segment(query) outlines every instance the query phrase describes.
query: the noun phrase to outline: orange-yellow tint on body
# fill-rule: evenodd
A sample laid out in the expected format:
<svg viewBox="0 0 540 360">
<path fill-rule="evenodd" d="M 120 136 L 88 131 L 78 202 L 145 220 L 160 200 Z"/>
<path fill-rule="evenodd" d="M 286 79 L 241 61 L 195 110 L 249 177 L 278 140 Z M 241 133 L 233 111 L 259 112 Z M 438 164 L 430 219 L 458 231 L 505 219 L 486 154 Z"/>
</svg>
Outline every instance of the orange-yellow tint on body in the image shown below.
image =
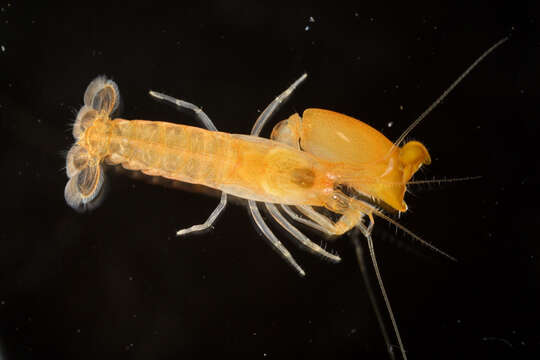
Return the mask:
<svg viewBox="0 0 540 360">
<path fill-rule="evenodd" d="M 272 133 L 272 139 L 287 143 L 292 146 L 299 146 L 303 150 L 323 159 L 342 164 L 337 171 L 342 183 L 349 185 L 359 192 L 383 202 L 399 211 L 407 211 L 407 206 L 403 199 L 406 189 L 406 184 L 422 164 L 430 164 L 430 158 L 426 148 L 420 143 L 413 140 L 402 147 L 394 146 L 392 142 L 381 133 L 367 124 L 348 116 L 328 110 L 316 109 L 306 109 L 301 118 L 297 113 L 277 125 Z"/>
<path fill-rule="evenodd" d="M 188 126 L 156 121 L 115 119 L 111 121 L 105 118 L 104 121 L 95 121 L 85 132 L 80 140 L 92 157 L 103 158 L 110 164 L 120 164 L 125 168 L 131 170 L 139 170 L 149 175 L 160 176 L 181 181 L 205 185 L 244 198 L 260 201 L 288 204 L 300 204 L 324 206 L 326 197 L 334 187 L 330 175 L 333 165 L 325 160 L 317 159 L 314 155 L 271 140 L 251 136 L 230 134 Z"/>
</svg>

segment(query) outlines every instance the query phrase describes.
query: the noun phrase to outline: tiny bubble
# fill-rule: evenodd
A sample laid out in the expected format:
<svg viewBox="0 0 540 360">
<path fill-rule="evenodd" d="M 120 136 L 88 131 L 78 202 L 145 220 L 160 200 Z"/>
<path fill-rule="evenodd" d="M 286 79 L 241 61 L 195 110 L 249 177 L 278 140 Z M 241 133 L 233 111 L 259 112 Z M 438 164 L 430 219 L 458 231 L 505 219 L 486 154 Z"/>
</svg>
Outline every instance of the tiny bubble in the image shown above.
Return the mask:
<svg viewBox="0 0 540 360">
<path fill-rule="evenodd" d="M 436 26 L 434 26 L 433 29 L 436 30 L 439 28 Z"/>
<path fill-rule="evenodd" d="M 524 92 L 524 89 L 521 89 L 520 92 L 520 94 L 524 94 L 525 90 Z"/>
<path fill-rule="evenodd" d="M 307 26 L 305 26 L 304 30 L 307 31 L 309 31 L 310 27 L 308 24 Z"/>
<path fill-rule="evenodd" d="M 77 334 L 78 333 L 81 333 L 81 329 L 76 329 Z"/>
<path fill-rule="evenodd" d="M 133 277 L 131 276 L 127 279 L 129 279 L 129 281 L 133 281 Z"/>
<path fill-rule="evenodd" d="M 372 17 L 370 18 L 370 22 L 374 22 L 375 19 Z"/>
<path fill-rule="evenodd" d="M 394 122 L 392 121 L 391 121 L 387 123 L 387 127 L 391 128 L 393 126 Z"/>
<path fill-rule="evenodd" d="M 461 320 L 459 318 L 456 322 L 459 324 L 461 324 Z"/>
<path fill-rule="evenodd" d="M 482 127 L 479 125 L 477 125 L 476 128 L 479 129 Z"/>
<path fill-rule="evenodd" d="M 5 299 L 4 301 L 3 299 L 1 302 L 0 300 L 0 305 L 5 305 L 6 303 Z"/>
<path fill-rule="evenodd" d="M 354 14 L 355 17 L 358 17 L 359 15 L 358 11 L 357 13 L 356 11 Z"/>
<path fill-rule="evenodd" d="M 399 87 L 399 85 L 396 84 L 395 87 L 397 90 Z"/>
<path fill-rule="evenodd" d="M 256 336 L 258 334 L 255 332 L 251 335 Z"/>
<path fill-rule="evenodd" d="M 133 314 L 132 316 L 133 318 L 137 318 L 137 314 Z"/>
</svg>

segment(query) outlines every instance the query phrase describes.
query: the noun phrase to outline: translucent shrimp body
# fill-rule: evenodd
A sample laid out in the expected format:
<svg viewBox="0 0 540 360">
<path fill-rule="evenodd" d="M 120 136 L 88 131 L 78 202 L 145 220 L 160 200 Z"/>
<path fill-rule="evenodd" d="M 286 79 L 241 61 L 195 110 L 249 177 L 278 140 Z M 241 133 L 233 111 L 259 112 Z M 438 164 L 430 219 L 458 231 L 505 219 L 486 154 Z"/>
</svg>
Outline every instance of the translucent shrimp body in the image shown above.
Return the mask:
<svg viewBox="0 0 540 360">
<path fill-rule="evenodd" d="M 327 203 L 332 192 L 335 165 L 281 143 L 253 136 L 235 135 L 188 126 L 158 121 L 111 119 L 109 109 L 95 108 L 85 105 L 79 113 L 76 125 L 78 140 L 70 152 L 68 158 L 68 176 L 72 173 L 71 169 L 78 161 L 71 160 L 82 152 L 97 167 L 103 162 L 120 165 L 129 170 L 139 170 L 146 174 L 192 183 L 200 184 L 224 191 L 233 195 L 252 200 L 284 204 L 323 206 Z M 91 103 L 103 104 L 96 98 L 110 92 L 99 91 Z M 95 81 L 103 83 L 112 81 L 99 78 L 88 86 L 93 89 Z M 98 186 L 95 185 L 85 192 L 98 192 Z M 71 206 L 77 204 L 68 200 Z M 118 98 L 118 94 L 114 93 L 114 98 Z"/>
</svg>

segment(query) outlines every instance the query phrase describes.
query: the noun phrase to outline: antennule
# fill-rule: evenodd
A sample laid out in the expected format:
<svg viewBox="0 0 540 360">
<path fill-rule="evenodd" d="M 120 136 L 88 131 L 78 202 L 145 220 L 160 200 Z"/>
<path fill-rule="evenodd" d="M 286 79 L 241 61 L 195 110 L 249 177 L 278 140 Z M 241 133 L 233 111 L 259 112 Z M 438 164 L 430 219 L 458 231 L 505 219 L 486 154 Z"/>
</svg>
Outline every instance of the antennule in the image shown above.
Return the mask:
<svg viewBox="0 0 540 360">
<path fill-rule="evenodd" d="M 416 119 L 402 134 L 395 142 L 391 148 L 390 153 L 394 150 L 394 148 L 400 145 L 408 134 L 436 107 L 437 107 L 444 98 L 468 75 L 481 61 L 498 47 L 502 44 L 508 40 L 508 37 L 504 37 L 488 49 L 467 68 L 437 99 Z"/>
</svg>

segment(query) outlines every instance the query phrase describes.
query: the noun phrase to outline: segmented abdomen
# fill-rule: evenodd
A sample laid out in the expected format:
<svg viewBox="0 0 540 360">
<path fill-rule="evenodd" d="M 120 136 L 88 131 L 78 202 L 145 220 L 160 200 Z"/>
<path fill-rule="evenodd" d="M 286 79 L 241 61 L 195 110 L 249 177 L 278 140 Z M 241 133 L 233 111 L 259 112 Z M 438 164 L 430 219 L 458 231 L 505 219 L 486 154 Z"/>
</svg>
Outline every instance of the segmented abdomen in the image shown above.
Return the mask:
<svg viewBox="0 0 540 360">
<path fill-rule="evenodd" d="M 223 174 L 229 168 L 228 164 L 233 160 L 230 135 L 222 133 L 208 131 L 200 128 L 155 121 L 114 119 L 111 128 L 109 146 L 109 163 L 121 163 L 123 167 L 132 170 L 140 170 L 149 175 L 161 176 L 172 179 L 215 187 L 220 183 Z"/>
</svg>

